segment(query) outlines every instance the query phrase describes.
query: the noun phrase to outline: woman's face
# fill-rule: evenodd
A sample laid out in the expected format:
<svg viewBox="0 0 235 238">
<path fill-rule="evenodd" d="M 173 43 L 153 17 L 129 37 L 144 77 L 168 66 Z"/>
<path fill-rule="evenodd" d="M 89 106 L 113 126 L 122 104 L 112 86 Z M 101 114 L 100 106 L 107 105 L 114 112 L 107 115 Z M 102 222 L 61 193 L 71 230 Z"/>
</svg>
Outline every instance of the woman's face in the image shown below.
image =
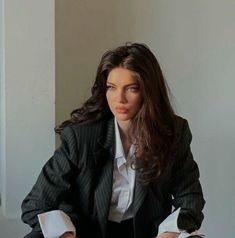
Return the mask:
<svg viewBox="0 0 235 238">
<path fill-rule="evenodd" d="M 142 98 L 139 84 L 134 72 L 124 68 L 118 67 L 111 70 L 107 78 L 106 84 L 107 88 L 106 96 L 110 109 L 116 118 L 118 122 L 123 124 L 129 122 L 137 114 L 141 107 L 142 103 Z"/>
</svg>

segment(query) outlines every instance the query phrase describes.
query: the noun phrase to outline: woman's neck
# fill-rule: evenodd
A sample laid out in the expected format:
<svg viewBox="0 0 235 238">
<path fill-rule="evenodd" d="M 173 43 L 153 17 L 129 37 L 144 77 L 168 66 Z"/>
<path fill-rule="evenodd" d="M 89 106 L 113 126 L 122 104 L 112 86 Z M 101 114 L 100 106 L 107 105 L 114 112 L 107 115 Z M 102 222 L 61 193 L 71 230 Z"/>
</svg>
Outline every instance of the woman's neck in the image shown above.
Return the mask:
<svg viewBox="0 0 235 238">
<path fill-rule="evenodd" d="M 130 121 L 117 121 L 119 128 L 121 138 L 126 139 L 129 137 L 129 133 Z"/>
<path fill-rule="evenodd" d="M 122 143 L 125 155 L 126 157 L 128 153 L 131 145 L 130 135 L 129 134 L 129 130 L 130 122 L 123 122 L 122 120 L 121 124 L 119 121 L 118 124 L 119 128 L 120 136 Z"/>
</svg>

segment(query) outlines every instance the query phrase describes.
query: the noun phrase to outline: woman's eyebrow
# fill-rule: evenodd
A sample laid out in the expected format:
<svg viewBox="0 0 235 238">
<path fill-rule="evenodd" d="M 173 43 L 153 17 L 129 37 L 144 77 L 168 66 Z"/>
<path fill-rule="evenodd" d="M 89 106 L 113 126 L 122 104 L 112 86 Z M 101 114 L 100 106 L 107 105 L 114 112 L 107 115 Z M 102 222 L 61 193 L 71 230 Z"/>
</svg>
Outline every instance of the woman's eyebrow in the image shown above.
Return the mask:
<svg viewBox="0 0 235 238">
<path fill-rule="evenodd" d="M 132 86 L 139 86 L 139 84 L 137 83 L 132 83 L 124 85 L 125 87 Z M 108 84 L 116 86 L 115 84 L 107 81 L 106 84 Z"/>
<path fill-rule="evenodd" d="M 107 84 L 116 85 L 112 83 L 107 81 L 106 84 Z"/>
</svg>

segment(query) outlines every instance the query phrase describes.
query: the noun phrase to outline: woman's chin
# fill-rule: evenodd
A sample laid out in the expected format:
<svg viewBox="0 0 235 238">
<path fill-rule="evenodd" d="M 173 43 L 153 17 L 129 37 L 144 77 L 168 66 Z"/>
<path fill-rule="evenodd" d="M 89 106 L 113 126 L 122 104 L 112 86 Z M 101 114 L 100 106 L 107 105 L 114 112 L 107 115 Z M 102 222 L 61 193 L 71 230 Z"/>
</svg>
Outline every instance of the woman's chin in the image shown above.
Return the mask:
<svg viewBox="0 0 235 238">
<path fill-rule="evenodd" d="M 115 116 L 117 120 L 118 121 L 127 122 L 131 120 L 131 117 L 125 114 L 116 114 Z"/>
</svg>

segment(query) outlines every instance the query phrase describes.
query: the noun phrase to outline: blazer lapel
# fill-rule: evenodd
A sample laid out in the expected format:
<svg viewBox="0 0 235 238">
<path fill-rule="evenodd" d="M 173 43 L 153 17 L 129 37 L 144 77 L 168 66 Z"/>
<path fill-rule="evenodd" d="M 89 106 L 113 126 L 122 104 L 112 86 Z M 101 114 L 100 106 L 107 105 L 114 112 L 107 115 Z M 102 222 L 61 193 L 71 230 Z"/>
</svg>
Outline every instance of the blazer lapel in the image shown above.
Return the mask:
<svg viewBox="0 0 235 238">
<path fill-rule="evenodd" d="M 113 176 L 114 141 L 114 123 L 113 119 L 108 121 L 107 128 L 106 137 L 100 139 L 99 143 L 99 147 L 95 154 L 96 158 L 96 162 L 98 169 L 97 180 L 97 185 L 95 191 L 95 203 L 97 214 L 101 229 L 103 237 L 105 237 L 109 210 L 112 192 Z"/>
<path fill-rule="evenodd" d="M 99 144 L 99 148 L 95 153 L 96 167 L 100 168 L 96 178 L 97 178 L 97 185 L 95 191 L 95 204 L 97 215 L 101 229 L 103 237 L 105 237 L 109 210 L 110 206 L 112 192 L 113 176 L 114 154 L 114 120 L 112 119 L 108 121 L 107 127 L 107 131 L 104 130 L 105 138 L 101 138 Z M 144 201 L 147 191 L 148 186 L 142 184 L 136 180 L 133 203 L 134 215 L 135 216 L 140 207 Z M 139 172 L 136 170 L 136 178 L 138 177 Z"/>
<path fill-rule="evenodd" d="M 140 207 L 144 201 L 145 197 L 147 193 L 147 190 L 148 186 L 146 185 L 141 184 L 137 179 L 139 175 L 139 173 L 140 172 L 136 171 L 136 175 L 135 188 L 134 195 L 133 206 L 134 216 L 135 216 Z"/>
</svg>

